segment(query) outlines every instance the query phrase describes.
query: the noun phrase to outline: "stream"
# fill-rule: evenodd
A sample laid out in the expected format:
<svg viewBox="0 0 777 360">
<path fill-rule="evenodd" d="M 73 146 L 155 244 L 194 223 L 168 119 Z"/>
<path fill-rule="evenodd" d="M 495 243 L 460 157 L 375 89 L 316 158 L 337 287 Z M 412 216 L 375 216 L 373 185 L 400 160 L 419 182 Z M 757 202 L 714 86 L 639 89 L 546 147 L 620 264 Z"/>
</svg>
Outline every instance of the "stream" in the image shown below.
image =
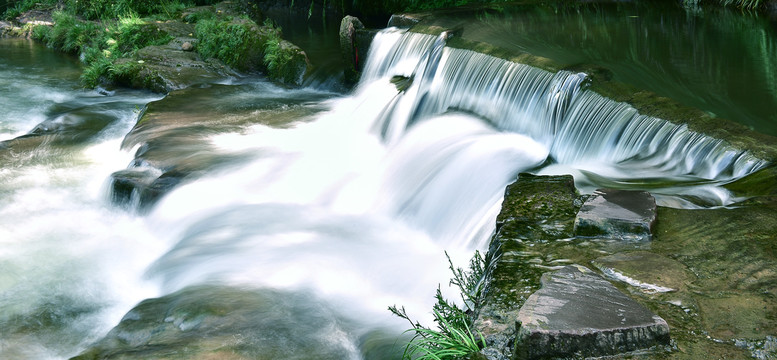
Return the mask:
<svg viewBox="0 0 777 360">
<path fill-rule="evenodd" d="M 238 358 L 396 359 L 402 356 L 404 323 L 386 310 L 389 305 L 404 305 L 411 317 L 431 326 L 431 308 L 438 285 L 445 296 L 459 302 L 459 293 L 449 285 L 448 255 L 455 266 L 464 267 L 474 251 L 487 249 L 506 186 L 521 172 L 548 174 L 573 173 L 581 193 L 603 186 L 651 190 L 661 205 L 680 209 L 722 207 L 737 201 L 722 185 L 766 166 L 766 162 L 746 152 L 593 93 L 584 86 L 586 74 L 569 71 L 553 73 L 466 50 L 445 47 L 444 38 L 387 28 L 376 35 L 360 83 L 349 93 L 322 79 L 297 90 L 279 87 L 258 75 L 175 92 L 165 96 L 130 89 L 81 89 L 79 62 L 28 40 L 0 39 L 0 298 L 0 359 L 66 359 L 77 355 L 107 335 L 123 341 L 115 354 L 138 346 L 156 357 L 228 352 Z M 132 201 L 120 205 L 113 202 L 111 174 L 128 168 L 154 172 L 160 163 L 188 169 L 190 175 L 142 212 Z M 401 92 L 390 79 L 397 76 L 413 79 L 409 87 Z M 140 117 L 156 120 L 142 130 L 133 130 Z M 175 337 L 174 330 L 192 331 L 199 339 Z M 695 99 L 713 103 L 724 89 Z M 745 123 L 761 115 L 756 109 L 742 116 Z M 543 40 L 536 33 L 525 42 L 536 47 Z M 146 342 L 151 333 L 162 334 L 153 347 Z M 146 299 L 163 299 L 132 310 Z M 135 154 L 145 152 L 148 162 L 137 161 Z M 120 321 L 128 327 L 111 331 Z M 750 124 L 771 133 L 762 123 Z"/>
</svg>

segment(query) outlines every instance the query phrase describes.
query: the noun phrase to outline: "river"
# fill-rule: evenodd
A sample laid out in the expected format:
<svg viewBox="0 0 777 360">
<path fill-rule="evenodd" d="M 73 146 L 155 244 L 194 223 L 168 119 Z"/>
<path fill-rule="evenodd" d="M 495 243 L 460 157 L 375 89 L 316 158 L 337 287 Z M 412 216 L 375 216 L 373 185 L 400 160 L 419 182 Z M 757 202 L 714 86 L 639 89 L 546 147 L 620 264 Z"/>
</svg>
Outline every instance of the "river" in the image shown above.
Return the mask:
<svg viewBox="0 0 777 360">
<path fill-rule="evenodd" d="M 27 40 L 0 39 L 0 141 L 0 215 L 0 358 L 59 359 L 77 355 L 123 320 L 142 316 L 128 311 L 144 299 L 164 297 L 181 302 L 192 296 L 216 303 L 237 297 L 257 306 L 257 311 L 213 338 L 242 337 L 235 347 L 244 355 L 291 358 L 396 358 L 402 347 L 397 339 L 407 325 L 387 312 L 388 305 L 404 305 L 411 316 L 427 323 L 436 287 L 453 300 L 459 297 L 447 284 L 450 276 L 445 251 L 456 266 L 463 266 L 475 250 L 486 250 L 505 188 L 520 172 L 575 173 L 581 192 L 605 185 L 653 189 L 661 205 L 692 208 L 728 205 L 735 200 L 720 185 L 763 167 L 766 163 L 749 154 L 660 119 L 640 115 L 633 109 L 584 89 L 585 74 L 568 71 L 552 73 L 464 50 L 445 47 L 441 37 L 388 29 L 377 35 L 361 82 L 348 94 L 323 82 L 301 89 L 280 88 L 261 77 L 249 77 L 163 96 L 125 89 L 82 90 L 78 83 L 80 63 Z M 156 156 L 176 164 L 219 164 L 193 167 L 199 170 L 145 211 L 112 202 L 111 173 L 150 165 L 132 160 L 150 139 L 157 141 Z M 164 128 L 126 138 L 141 115 L 212 124 L 212 128 L 180 126 L 180 133 Z M 210 315 L 159 316 L 182 329 Z M 413 78 L 410 87 L 401 92 L 390 80 L 394 76 Z M 156 348 L 185 351 L 170 342 Z"/>
</svg>

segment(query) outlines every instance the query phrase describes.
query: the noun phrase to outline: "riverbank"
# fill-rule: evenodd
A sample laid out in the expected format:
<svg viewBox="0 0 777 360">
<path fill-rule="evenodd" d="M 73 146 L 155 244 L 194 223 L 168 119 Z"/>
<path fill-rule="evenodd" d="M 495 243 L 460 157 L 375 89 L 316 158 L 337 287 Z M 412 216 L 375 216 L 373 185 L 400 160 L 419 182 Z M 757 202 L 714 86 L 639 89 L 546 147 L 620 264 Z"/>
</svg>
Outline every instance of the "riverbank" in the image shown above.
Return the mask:
<svg viewBox="0 0 777 360">
<path fill-rule="evenodd" d="M 124 86 L 164 93 L 202 83 L 217 83 L 261 72 L 274 81 L 289 86 L 299 86 L 312 67 L 306 55 L 299 47 L 283 39 L 281 29 L 255 9 L 243 2 L 223 2 L 218 4 L 176 9 L 165 13 L 150 14 L 144 17 L 132 13 L 116 18 L 86 19 L 76 10 L 69 8 L 51 8 L 27 11 L 11 22 L 0 23 L 0 32 L 6 36 L 26 36 L 43 42 L 55 49 L 78 56 L 84 64 L 84 72 L 81 78 L 86 88 Z"/>
</svg>

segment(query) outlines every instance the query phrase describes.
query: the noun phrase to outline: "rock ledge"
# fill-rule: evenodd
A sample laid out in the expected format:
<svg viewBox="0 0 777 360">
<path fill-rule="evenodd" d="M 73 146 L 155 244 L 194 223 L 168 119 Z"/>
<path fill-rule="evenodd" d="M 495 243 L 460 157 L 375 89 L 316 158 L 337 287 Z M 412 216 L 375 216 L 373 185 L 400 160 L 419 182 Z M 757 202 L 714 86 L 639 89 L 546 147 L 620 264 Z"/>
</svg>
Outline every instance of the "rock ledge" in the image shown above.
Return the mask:
<svg viewBox="0 0 777 360">
<path fill-rule="evenodd" d="M 666 321 L 619 291 L 613 285 L 583 266 L 571 265 L 554 272 L 544 274 L 542 278 L 542 288 L 530 296 L 519 311 L 517 321 L 519 326 L 516 346 L 515 359 L 532 359 L 554 357 L 567 357 L 573 354 L 582 357 L 592 357 L 619 354 L 670 343 L 669 328 Z"/>
</svg>

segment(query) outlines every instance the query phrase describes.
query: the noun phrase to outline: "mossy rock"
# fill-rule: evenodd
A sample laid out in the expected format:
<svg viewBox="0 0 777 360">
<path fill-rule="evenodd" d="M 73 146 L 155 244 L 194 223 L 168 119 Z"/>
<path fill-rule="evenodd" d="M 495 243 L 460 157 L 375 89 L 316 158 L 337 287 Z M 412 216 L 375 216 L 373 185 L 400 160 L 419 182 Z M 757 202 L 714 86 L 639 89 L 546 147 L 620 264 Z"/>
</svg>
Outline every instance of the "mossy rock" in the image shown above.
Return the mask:
<svg viewBox="0 0 777 360">
<path fill-rule="evenodd" d="M 543 268 L 535 266 L 529 259 L 532 255 L 531 243 L 572 237 L 575 217 L 582 203 L 571 175 L 551 176 L 538 176 L 522 172 L 517 180 L 507 187 L 501 211 L 497 218 L 497 231 L 489 246 L 489 253 L 495 261 L 487 278 L 481 302 L 483 306 L 476 311 L 475 326 L 485 336 L 490 349 L 505 356 L 511 356 L 515 337 L 515 318 L 520 307 L 532 293 L 539 289 Z"/>
<path fill-rule="evenodd" d="M 337 322 L 334 312 L 322 305 L 309 304 L 311 297 L 268 290 L 257 291 L 221 286 L 195 286 L 158 298 L 144 300 L 127 313 L 118 325 L 104 337 L 72 360 L 111 359 L 228 359 L 232 360 L 249 359 L 342 359 L 351 357 L 350 345 L 330 335 L 332 331 L 341 331 L 342 321 L 332 329 L 332 324 Z"/>
<path fill-rule="evenodd" d="M 265 55 L 265 63 L 268 75 L 271 79 L 285 85 L 298 86 L 302 85 L 305 76 L 309 73 L 311 66 L 306 53 L 300 48 L 291 42 L 284 40 L 280 40 L 277 50 L 272 54 L 269 53 Z M 279 58 L 278 62 L 269 61 L 268 58 Z"/>
<path fill-rule="evenodd" d="M 582 204 L 580 197 L 574 185 L 574 180 L 571 175 L 553 176 L 540 176 L 524 173 L 519 175 L 518 180 L 507 186 L 501 210 L 496 220 L 498 231 L 504 236 L 511 238 L 542 240 L 548 240 L 572 237 L 575 217 Z"/>
</svg>

